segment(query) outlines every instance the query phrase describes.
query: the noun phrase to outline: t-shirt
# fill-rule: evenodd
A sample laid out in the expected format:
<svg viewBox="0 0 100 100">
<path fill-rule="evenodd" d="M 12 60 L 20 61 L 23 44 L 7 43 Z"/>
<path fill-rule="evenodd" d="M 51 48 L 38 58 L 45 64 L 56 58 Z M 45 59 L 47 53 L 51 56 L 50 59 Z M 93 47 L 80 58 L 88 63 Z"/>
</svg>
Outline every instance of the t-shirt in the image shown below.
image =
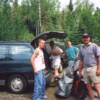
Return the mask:
<svg viewBox="0 0 100 100">
<path fill-rule="evenodd" d="M 66 49 L 66 53 L 68 58 L 68 61 L 75 61 L 76 59 L 76 55 L 78 51 L 78 48 L 77 48 L 73 46 L 71 47 L 70 47 Z"/>
<path fill-rule="evenodd" d="M 91 43 L 91 42 L 87 45 L 82 45 L 80 48 L 80 59 L 83 61 L 84 65 L 84 66 L 89 67 L 93 67 L 91 66 L 97 65 L 97 58 L 95 57 L 100 56 L 100 47 L 98 46 L 94 43 Z"/>
<path fill-rule="evenodd" d="M 37 48 L 34 52 L 34 53 L 38 53 L 37 57 L 35 58 L 34 65 L 37 71 L 39 71 L 45 69 L 45 64 L 43 52 L 41 49 Z"/>
<path fill-rule="evenodd" d="M 53 50 L 52 48 L 52 53 L 57 56 L 58 56 L 63 53 L 63 51 L 60 47 L 56 46 L 54 46 Z"/>
<path fill-rule="evenodd" d="M 48 54 L 51 54 L 51 52 L 55 52 L 58 53 L 56 52 L 63 53 L 63 50 L 58 46 L 54 45 L 53 50 L 50 46 L 50 45 L 47 44 L 46 46 L 46 50 Z"/>
</svg>

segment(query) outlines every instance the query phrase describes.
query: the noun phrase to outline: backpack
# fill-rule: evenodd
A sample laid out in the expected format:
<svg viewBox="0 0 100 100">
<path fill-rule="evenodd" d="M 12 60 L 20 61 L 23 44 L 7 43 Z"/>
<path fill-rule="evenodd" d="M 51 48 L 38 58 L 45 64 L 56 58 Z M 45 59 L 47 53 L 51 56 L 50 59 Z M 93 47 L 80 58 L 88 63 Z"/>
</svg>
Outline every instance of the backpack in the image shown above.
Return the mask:
<svg viewBox="0 0 100 100">
<path fill-rule="evenodd" d="M 85 100 L 85 98 L 86 98 L 88 94 L 87 95 L 87 90 L 86 85 L 83 80 L 82 81 L 78 75 L 77 76 L 77 71 L 75 71 L 74 75 L 74 79 L 72 89 L 71 95 L 76 99 L 74 100 Z"/>
</svg>

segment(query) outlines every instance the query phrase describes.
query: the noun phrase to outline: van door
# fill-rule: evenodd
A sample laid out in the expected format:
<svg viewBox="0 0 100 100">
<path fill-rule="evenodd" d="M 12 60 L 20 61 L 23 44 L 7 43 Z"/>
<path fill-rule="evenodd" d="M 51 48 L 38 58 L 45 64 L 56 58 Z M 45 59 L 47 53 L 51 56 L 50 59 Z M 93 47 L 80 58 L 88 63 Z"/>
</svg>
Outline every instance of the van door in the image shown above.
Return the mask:
<svg viewBox="0 0 100 100">
<path fill-rule="evenodd" d="M 31 48 L 26 45 L 22 45 L 18 44 L 19 45 L 10 45 L 9 48 L 9 59 L 10 57 L 9 61 L 10 63 L 9 67 L 9 71 L 16 72 L 22 72 L 20 73 L 25 72 L 32 72 L 32 68 L 30 60 L 32 55 L 32 51 Z"/>
</svg>

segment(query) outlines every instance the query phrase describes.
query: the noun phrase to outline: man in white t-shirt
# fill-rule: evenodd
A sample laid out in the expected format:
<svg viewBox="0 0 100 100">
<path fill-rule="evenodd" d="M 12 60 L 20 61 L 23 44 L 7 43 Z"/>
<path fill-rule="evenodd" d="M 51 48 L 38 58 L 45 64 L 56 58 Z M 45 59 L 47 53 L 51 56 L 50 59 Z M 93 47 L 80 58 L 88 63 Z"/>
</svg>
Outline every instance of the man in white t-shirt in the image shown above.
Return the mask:
<svg viewBox="0 0 100 100">
<path fill-rule="evenodd" d="M 62 68 L 61 61 L 61 55 L 63 52 L 63 50 L 59 47 L 55 45 L 54 41 L 50 41 L 51 52 L 52 66 L 53 70 L 54 68 L 54 74 L 55 78 L 59 78 L 59 71 L 58 71 L 61 66 Z"/>
<path fill-rule="evenodd" d="M 38 44 L 38 46 L 35 50 L 33 54 L 31 59 L 32 65 L 34 72 L 34 94 L 32 100 L 42 100 L 43 98 L 47 98 L 45 94 L 45 88 L 46 82 L 44 73 L 45 65 L 44 57 L 42 49 L 45 47 L 45 40 L 41 39 L 39 39 Z"/>
</svg>

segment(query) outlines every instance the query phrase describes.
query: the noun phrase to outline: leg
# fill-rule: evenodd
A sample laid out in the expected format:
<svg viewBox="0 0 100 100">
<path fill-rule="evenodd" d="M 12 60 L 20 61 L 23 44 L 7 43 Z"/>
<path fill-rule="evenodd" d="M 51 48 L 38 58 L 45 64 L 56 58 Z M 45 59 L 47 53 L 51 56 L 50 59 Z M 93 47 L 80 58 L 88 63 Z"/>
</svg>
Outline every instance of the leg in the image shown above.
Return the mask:
<svg viewBox="0 0 100 100">
<path fill-rule="evenodd" d="M 46 80 L 44 72 L 43 72 L 42 76 L 43 74 L 42 81 L 43 79 L 42 90 L 42 95 L 41 93 L 42 97 L 43 100 L 48 98 L 46 94 L 46 90 L 45 92 L 46 88 Z"/>
<path fill-rule="evenodd" d="M 58 68 L 59 70 L 59 65 L 54 65 L 54 74 L 55 78 L 59 77 L 59 73 Z"/>
<path fill-rule="evenodd" d="M 55 77 L 58 77 L 59 75 L 58 69 L 56 67 L 55 69 Z"/>
<path fill-rule="evenodd" d="M 72 61 L 69 61 L 68 64 L 68 66 L 70 70 L 70 74 L 73 75 L 74 67 L 74 63 L 76 62 Z"/>
<path fill-rule="evenodd" d="M 76 85 L 75 89 L 75 93 L 79 92 L 78 91 L 80 81 L 78 79 L 75 83 L 75 87 Z"/>
<path fill-rule="evenodd" d="M 99 99 L 100 100 L 100 83 L 96 83 L 95 86 Z"/>
<path fill-rule="evenodd" d="M 43 73 L 42 77 L 43 75 L 42 79 L 43 81 L 42 88 L 42 96 L 45 96 L 46 84 L 46 80 L 44 72 Z"/>
<path fill-rule="evenodd" d="M 40 93 L 41 88 L 40 84 L 39 80 L 40 82 L 40 77 L 39 79 L 40 75 L 40 72 L 37 73 L 39 74 L 35 74 L 34 77 L 34 91 L 33 95 L 32 100 L 41 100 Z"/>
<path fill-rule="evenodd" d="M 88 93 L 90 100 L 94 100 L 94 97 L 91 83 L 92 79 L 90 78 L 93 77 L 94 76 L 90 75 L 94 73 L 90 71 L 88 73 L 87 68 L 84 68 L 83 72 L 84 70 L 84 72 L 83 76 L 84 80 L 85 83 L 88 91 Z M 91 76 L 91 77 L 90 77 L 90 76 Z"/>
<path fill-rule="evenodd" d="M 94 100 L 94 97 L 92 88 L 91 84 L 87 84 L 86 87 L 87 85 L 88 93 L 90 100 Z"/>
<path fill-rule="evenodd" d="M 99 99 L 100 100 L 100 76 L 97 76 L 96 74 L 97 66 L 95 66 L 92 68 L 91 75 L 91 79 L 95 86 Z"/>
</svg>

